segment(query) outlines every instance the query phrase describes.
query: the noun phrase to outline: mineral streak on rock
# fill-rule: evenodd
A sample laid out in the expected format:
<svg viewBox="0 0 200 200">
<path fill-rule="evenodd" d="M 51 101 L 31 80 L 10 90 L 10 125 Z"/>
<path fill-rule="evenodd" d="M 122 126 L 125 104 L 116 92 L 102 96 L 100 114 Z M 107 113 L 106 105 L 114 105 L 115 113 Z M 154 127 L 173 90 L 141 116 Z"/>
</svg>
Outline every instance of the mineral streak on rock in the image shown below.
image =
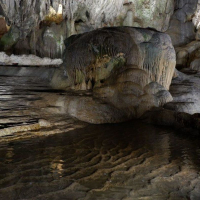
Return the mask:
<svg viewBox="0 0 200 200">
<path fill-rule="evenodd" d="M 76 1 L 70 0 L 63 1 L 55 0 L 51 1 L 47 0 L 42 1 L 36 0 L 27 0 L 23 1 L 19 0 L 0 0 L 0 12 L 5 18 L 7 23 L 11 28 L 8 34 L 5 35 L 0 44 L 2 50 L 10 50 L 15 51 L 20 54 L 27 53 L 33 53 L 40 56 L 47 56 L 54 58 L 62 57 L 63 41 L 68 37 L 74 34 L 78 34 L 90 31 L 99 28 L 117 26 L 132 26 L 145 28 L 150 27 L 160 31 L 166 31 L 168 28 L 170 19 L 173 13 L 174 7 L 174 0 L 163 0 L 162 2 L 158 0 L 142 1 L 135 1 L 131 0 L 127 1 L 121 0 L 111 0 L 107 1 L 99 0 L 80 0 Z M 46 39 L 51 40 L 52 46 L 46 44 Z M 45 34 L 49 31 L 51 32 L 51 36 L 46 37 Z M 42 47 L 47 45 L 47 50 Z M 62 39 L 58 37 L 62 35 Z"/>
<path fill-rule="evenodd" d="M 51 1 L 47 0 L 42 1 L 36 0 L 27 0 L 23 1 L 19 0 L 0 0 L 0 13 L 5 19 L 7 23 L 11 28 L 7 34 L 5 35 L 0 43 L 2 49 L 15 51 L 21 54 L 30 52 L 40 56 L 47 56 L 54 58 L 62 57 L 63 49 L 63 41 L 68 37 L 74 34 L 78 34 L 91 31 L 97 28 L 119 26 L 127 26 L 147 28 L 150 27 L 156 30 L 168 33 L 171 36 L 173 45 L 178 46 L 183 45 L 195 39 L 195 33 L 198 41 L 199 31 L 195 32 L 195 29 L 199 29 L 199 8 L 200 8 L 198 0 L 185 0 L 181 1 L 167 0 L 139 0 L 135 1 L 131 0 L 126 1 L 122 0 L 103 1 L 95 0 L 81 0 L 77 1 L 69 0 L 64 1 L 54 0 Z M 48 46 L 46 41 L 51 40 L 51 45 Z M 43 48 L 46 44 L 48 48 Z M 49 30 L 50 34 L 47 34 Z"/>
<path fill-rule="evenodd" d="M 82 82 L 86 81 L 90 78 L 95 81 L 96 68 L 106 68 L 113 63 L 111 69 L 113 69 L 114 65 L 123 66 L 123 69 L 131 69 L 137 68 L 146 71 L 151 81 L 155 81 L 162 85 L 168 90 L 174 70 L 175 66 L 175 56 L 173 47 L 169 36 L 165 34 L 146 29 L 122 27 L 117 28 L 105 28 L 80 35 L 70 37 L 66 42 L 66 50 L 64 54 L 64 61 L 62 68 L 64 75 L 71 80 L 71 85 L 77 84 L 77 71 L 80 71 L 84 77 Z M 101 80 L 106 79 L 106 77 L 101 77 Z M 95 72 L 92 75 L 91 71 Z M 59 85 L 59 81 L 57 81 Z"/>
<path fill-rule="evenodd" d="M 121 27 L 105 28 L 87 33 L 70 37 L 66 42 L 66 49 L 64 53 L 64 60 L 62 65 L 55 73 L 50 84 L 57 89 L 66 89 L 81 90 L 85 91 L 91 89 L 95 98 L 107 103 L 107 107 L 109 110 L 111 105 L 124 113 L 117 116 L 128 118 L 141 116 L 144 112 L 154 106 L 161 106 L 168 102 L 172 101 L 172 97 L 168 91 L 174 73 L 175 65 L 175 52 L 168 35 L 152 30 L 138 28 Z M 97 100 L 86 100 L 93 102 L 87 104 L 83 98 L 83 105 L 87 107 L 85 115 L 80 119 L 97 123 L 96 117 L 90 114 L 87 114 L 87 110 L 90 110 L 91 105 L 96 108 L 101 107 Z M 78 106 L 73 105 L 74 112 L 73 116 L 80 118 L 81 114 L 77 114 L 81 104 L 81 98 Z M 113 108 L 114 113 L 119 111 Z M 66 113 L 72 112 L 66 109 Z M 64 103 L 64 105 L 69 105 L 69 103 Z M 87 116 L 93 116 L 91 119 Z M 99 116 L 103 116 L 101 113 Z"/>
</svg>

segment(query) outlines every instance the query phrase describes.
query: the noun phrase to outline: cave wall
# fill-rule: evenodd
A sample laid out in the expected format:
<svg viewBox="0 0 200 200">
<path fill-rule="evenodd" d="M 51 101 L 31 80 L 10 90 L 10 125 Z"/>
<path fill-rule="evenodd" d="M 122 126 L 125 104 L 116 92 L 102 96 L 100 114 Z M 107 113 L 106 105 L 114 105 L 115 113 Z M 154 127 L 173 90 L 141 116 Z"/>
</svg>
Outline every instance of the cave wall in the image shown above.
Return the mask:
<svg viewBox="0 0 200 200">
<path fill-rule="evenodd" d="M 197 9 L 197 6 L 198 0 L 176 0 L 175 5 L 175 10 L 169 25 L 169 29 L 167 31 L 168 34 L 170 35 L 174 46 L 180 46 L 190 42 L 191 41 L 195 39 L 195 25 L 194 23 L 195 13 Z M 199 19 L 196 20 L 199 21 Z"/>
<path fill-rule="evenodd" d="M 58 58 L 62 56 L 65 48 L 64 40 L 68 37 L 74 34 L 79 34 L 103 27 L 118 26 L 130 26 L 147 28 L 148 27 L 155 29 L 159 31 L 168 33 L 171 37 L 174 46 L 181 46 L 195 39 L 199 39 L 200 35 L 198 30 L 200 26 L 200 1 L 196 0 L 136 0 L 113 0 L 109 1 L 99 0 L 80 0 L 76 1 L 72 0 L 14 0 L 0 0 L 0 14 L 5 18 L 7 25 L 11 27 L 8 33 L 3 35 L 0 40 L 0 50 L 18 54 L 35 54 L 42 57 Z"/>
</svg>

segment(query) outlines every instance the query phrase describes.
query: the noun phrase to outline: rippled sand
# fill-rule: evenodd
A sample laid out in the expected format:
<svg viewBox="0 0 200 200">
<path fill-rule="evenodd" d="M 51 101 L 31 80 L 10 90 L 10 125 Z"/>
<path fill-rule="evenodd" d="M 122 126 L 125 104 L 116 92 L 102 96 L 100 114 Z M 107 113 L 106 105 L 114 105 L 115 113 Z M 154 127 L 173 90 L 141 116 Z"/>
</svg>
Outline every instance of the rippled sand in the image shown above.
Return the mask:
<svg viewBox="0 0 200 200">
<path fill-rule="evenodd" d="M 199 170 L 200 164 L 199 160 L 200 156 L 199 141 L 180 137 L 175 135 L 173 131 L 142 124 L 139 122 L 130 122 L 128 123 L 113 125 L 90 125 L 85 128 L 47 137 L 7 143 L 0 145 L 0 199 L 36 199 L 40 200 L 53 199 L 68 199 L 72 200 L 77 199 L 121 199 L 125 200 L 140 199 L 162 200 L 166 199 L 177 200 L 187 199 L 200 200 L 200 179 Z"/>
<path fill-rule="evenodd" d="M 120 124 L 111 125 L 87 125 L 69 117 L 46 115 L 42 115 L 41 108 L 34 108 L 30 106 L 29 101 L 33 102 L 40 97 L 39 92 L 51 92 L 48 87 L 39 82 L 34 86 L 34 82 L 10 78 L 2 79 L 0 81 L 0 103 L 1 107 L 0 118 L 0 122 L 1 128 L 6 128 L 33 124 L 37 124 L 39 119 L 44 118 L 51 124 L 47 127 L 14 133 L 0 138 L 0 200 L 21 200 L 19 199 L 39 200 L 137 200 L 200 200 L 200 143 L 198 138 L 188 138 L 179 134 L 171 129 L 146 125 L 138 121 L 134 121 Z"/>
</svg>

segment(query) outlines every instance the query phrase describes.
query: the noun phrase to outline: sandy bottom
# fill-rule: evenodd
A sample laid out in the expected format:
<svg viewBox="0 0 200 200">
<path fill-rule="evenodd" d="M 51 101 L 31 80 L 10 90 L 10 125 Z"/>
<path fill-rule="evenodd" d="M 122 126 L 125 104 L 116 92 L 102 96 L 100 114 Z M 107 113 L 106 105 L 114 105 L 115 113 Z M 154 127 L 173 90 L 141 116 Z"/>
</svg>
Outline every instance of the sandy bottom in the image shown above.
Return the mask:
<svg viewBox="0 0 200 200">
<path fill-rule="evenodd" d="M 10 77 L 1 77 L 0 82 L 0 129 L 11 128 L 18 126 L 22 127 L 21 131 L 11 133 L 0 138 L 0 200 L 19 200 L 23 199 L 36 200 L 135 200 L 200 200 L 200 143 L 198 138 L 191 138 L 183 136 L 171 129 L 148 125 L 135 121 L 120 124 L 100 125 L 88 125 L 66 116 L 48 115 L 42 115 L 42 108 L 31 107 L 31 103 L 40 98 L 40 93 L 49 93 L 53 92 L 41 81 L 34 82 L 31 78 L 27 79 Z M 37 125 L 42 118 L 45 127 L 25 130 L 27 126 Z"/>
<path fill-rule="evenodd" d="M 139 122 L 130 122 L 116 125 L 90 125 L 84 128 L 71 131 L 66 133 L 14 142 L 4 143 L 0 144 L 0 199 L 36 199 L 40 200 L 53 199 L 67 199 L 71 200 L 80 199 L 111 199 L 115 200 L 120 199 L 126 200 L 139 199 L 163 200 L 167 199 L 176 200 L 189 199 L 196 200 L 200 200 L 200 177 L 199 173 L 200 169 L 200 146 L 198 140 L 185 138 L 175 135 L 172 130 L 160 128 L 142 124 Z"/>
</svg>

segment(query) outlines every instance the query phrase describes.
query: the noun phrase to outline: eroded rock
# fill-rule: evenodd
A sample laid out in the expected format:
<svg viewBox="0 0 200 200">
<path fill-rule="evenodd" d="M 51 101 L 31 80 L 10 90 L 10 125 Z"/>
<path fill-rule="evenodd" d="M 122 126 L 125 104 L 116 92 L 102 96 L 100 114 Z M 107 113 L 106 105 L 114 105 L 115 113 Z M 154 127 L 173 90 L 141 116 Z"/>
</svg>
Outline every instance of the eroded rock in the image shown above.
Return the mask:
<svg viewBox="0 0 200 200">
<path fill-rule="evenodd" d="M 191 114 L 199 113 L 200 111 L 200 89 L 199 85 L 200 77 L 199 71 L 198 73 L 190 70 L 184 70 L 184 72 L 189 74 L 187 75 L 183 73 L 179 72 L 178 71 L 178 75 L 174 80 L 173 78 L 172 84 L 170 87 L 170 93 L 171 93 L 173 97 L 173 101 L 165 105 L 165 108 L 176 111 L 177 112 L 183 112 Z"/>
<path fill-rule="evenodd" d="M 173 127 L 173 128 L 178 130 L 180 134 L 184 134 L 196 136 L 199 136 L 200 132 L 200 119 L 199 114 L 195 114 L 191 115 L 187 113 L 182 112 L 178 112 L 171 110 L 160 108 L 154 108 L 146 112 L 140 119 L 144 122 L 156 125 Z"/>
<path fill-rule="evenodd" d="M 195 14 L 197 7 L 198 0 L 176 0 L 175 5 L 175 11 L 170 22 L 169 28 L 166 33 L 169 34 L 172 39 L 172 42 L 174 46 L 180 46 L 188 43 L 195 39 L 195 26 L 192 20 Z"/>
<path fill-rule="evenodd" d="M 124 2 L 125 17 L 123 23 L 124 26 L 142 27 L 145 28 L 149 27 L 154 28 L 159 31 L 165 32 L 168 28 L 170 19 L 174 11 L 174 1 L 170 0 L 162 0 L 164 1 L 156 0 L 142 0 L 138 1 L 132 0 L 128 0 Z"/>
<path fill-rule="evenodd" d="M 102 27 L 125 26 L 132 26 L 145 28 L 150 27 L 156 29 L 156 30 L 165 32 L 168 28 L 171 17 L 174 11 L 174 0 L 162 0 L 164 1 L 156 0 L 142 0 L 138 1 L 130 0 L 125 1 L 123 0 L 101 1 L 97 0 L 88 0 L 74 1 L 70 0 L 64 1 L 55 0 L 49 1 L 50 0 L 38 1 L 40 0 L 33 1 L 27 0 L 23 1 L 17 0 L 10 0 L 6 1 L 0 0 L 0 11 L 5 18 L 8 24 L 13 26 L 5 38 L 0 42 L 3 50 L 13 50 L 20 54 L 28 53 L 26 54 L 33 53 L 39 56 L 52 56 L 50 58 L 61 57 L 63 44 L 61 44 L 64 39 L 74 34 L 78 34 L 91 31 Z M 46 40 L 49 40 L 51 44 L 47 44 Z M 62 39 L 58 37 L 65 35 Z"/>
<path fill-rule="evenodd" d="M 162 106 L 167 102 L 172 101 L 172 97 L 168 91 L 174 71 L 175 65 L 175 52 L 169 36 L 165 34 L 151 30 L 138 28 L 119 27 L 117 28 L 105 28 L 101 29 L 77 36 L 73 36 L 66 41 L 66 48 L 64 62 L 58 71 L 56 71 L 51 82 L 52 86 L 57 89 L 74 90 L 92 90 L 93 97 L 86 101 L 94 103 L 84 103 L 85 113 L 81 120 L 93 122 L 95 120 L 89 112 L 89 110 L 101 109 L 97 102 L 99 100 L 108 104 L 103 109 L 105 114 L 107 108 L 109 114 L 110 105 L 119 110 L 115 113 L 123 111 L 123 115 L 128 118 L 141 116 L 144 112 L 155 106 Z M 79 107 L 73 105 L 74 112 L 73 117 L 80 118 Z M 115 122 L 120 120 L 115 118 L 107 122 Z M 77 97 L 78 104 L 81 105 L 81 100 Z M 99 113 L 98 117 L 103 114 Z"/>
<path fill-rule="evenodd" d="M 181 69 L 184 68 L 189 68 L 193 70 L 199 71 L 200 61 L 200 41 L 194 41 L 186 45 L 181 47 L 177 47 L 176 49 L 177 59 L 177 68 Z"/>
</svg>

